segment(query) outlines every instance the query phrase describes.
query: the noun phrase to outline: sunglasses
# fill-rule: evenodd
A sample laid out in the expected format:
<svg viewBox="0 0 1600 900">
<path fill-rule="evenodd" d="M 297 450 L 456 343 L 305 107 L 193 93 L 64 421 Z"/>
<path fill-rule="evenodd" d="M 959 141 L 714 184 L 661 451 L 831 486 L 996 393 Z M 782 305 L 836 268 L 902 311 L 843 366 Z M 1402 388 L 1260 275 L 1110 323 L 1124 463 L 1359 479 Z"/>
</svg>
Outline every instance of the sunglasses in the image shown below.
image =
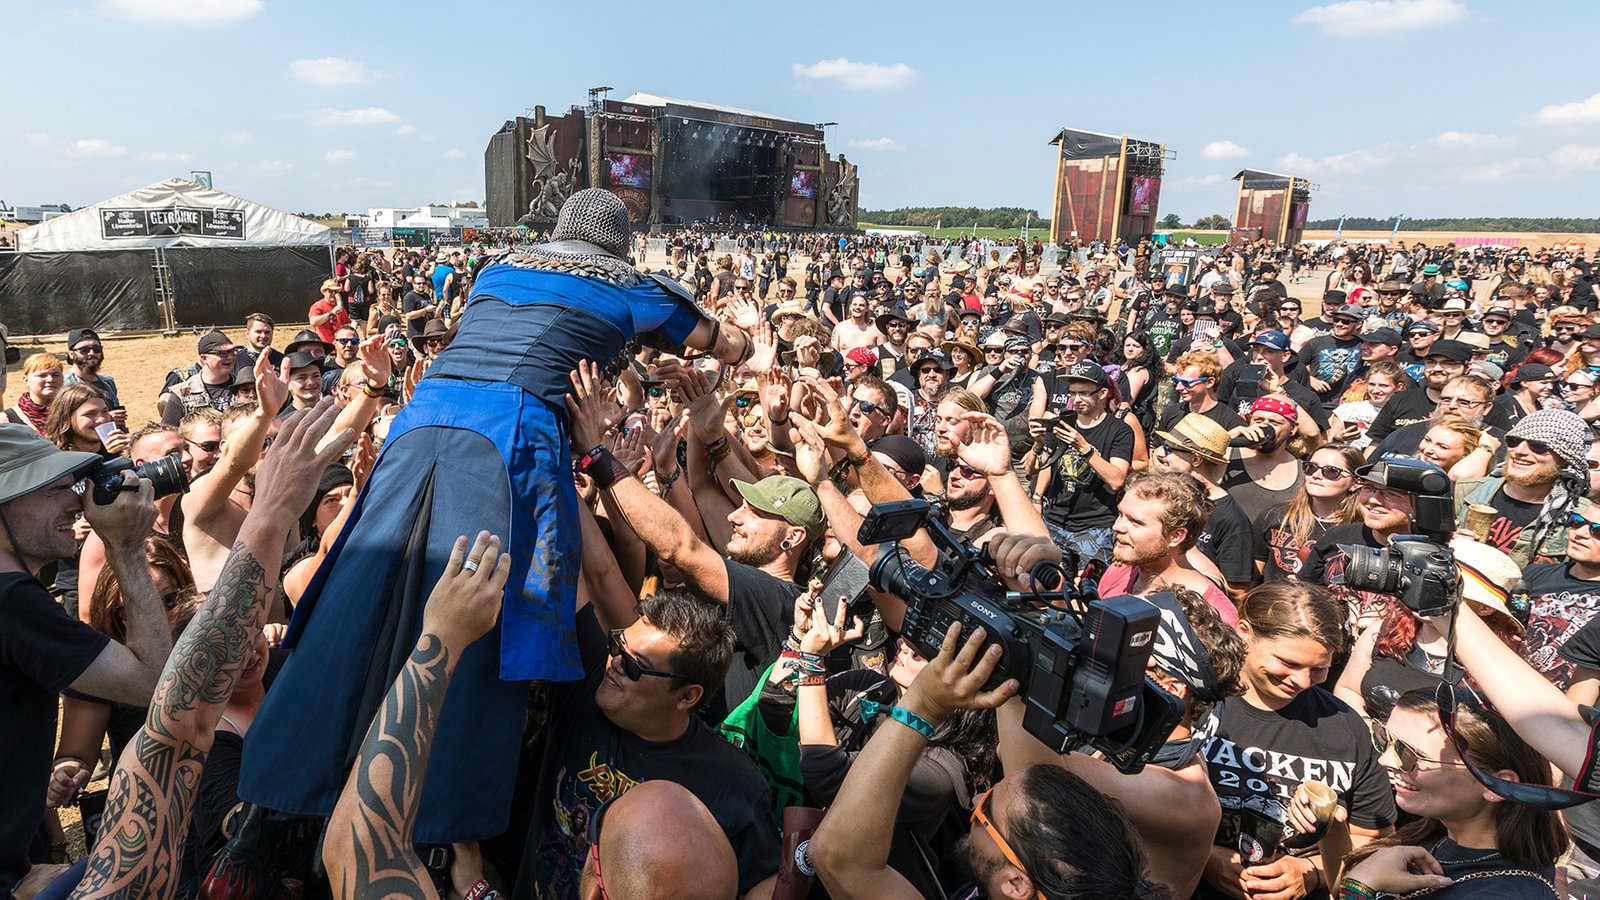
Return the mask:
<svg viewBox="0 0 1600 900">
<path fill-rule="evenodd" d="M 687 676 L 678 673 L 647 668 L 635 657 L 627 651 L 622 639 L 623 629 L 614 629 L 609 633 L 608 644 L 608 652 L 610 656 L 619 660 L 624 675 L 632 682 L 639 682 L 642 676 L 649 676 L 667 678 L 675 678 L 687 680 Z"/>
<path fill-rule="evenodd" d="M 1303 464 L 1303 471 L 1306 476 L 1319 475 L 1323 480 L 1336 481 L 1352 475 L 1350 471 L 1334 465 L 1318 465 L 1308 461 Z"/>
<path fill-rule="evenodd" d="M 1409 774 L 1417 770 L 1420 763 L 1429 763 L 1431 767 L 1465 767 L 1466 763 L 1458 761 L 1448 762 L 1426 756 L 1408 744 L 1390 735 L 1383 723 L 1372 721 L 1372 736 L 1374 747 L 1380 754 L 1391 749 L 1396 757 L 1398 771 Z"/>
<path fill-rule="evenodd" d="M 986 808 L 993 788 L 985 791 L 976 798 L 970 820 L 972 824 L 982 828 L 994 842 L 1006 860 L 1019 871 L 1028 876 L 1027 871 L 1005 838 L 991 820 Z M 1035 900 L 1046 900 L 1044 894 L 1036 889 Z"/>
<path fill-rule="evenodd" d="M 1079 342 L 1068 342 L 1061 345 L 1067 350 L 1076 352 L 1085 350 L 1088 346 L 1086 344 Z"/>
<path fill-rule="evenodd" d="M 1159 451 L 1165 455 L 1169 455 L 1175 453 L 1182 453 L 1192 455 L 1196 455 L 1194 451 L 1187 447 L 1169 443 L 1164 443 L 1159 446 Z"/>
<path fill-rule="evenodd" d="M 1211 380 L 1211 376 L 1204 376 L 1192 379 L 1186 379 L 1176 376 L 1172 376 L 1171 381 L 1174 386 L 1186 388 Z"/>
<path fill-rule="evenodd" d="M 335 342 L 340 344 L 351 345 L 356 345 L 360 343 L 360 338 L 354 337 L 350 337 L 340 338 L 336 337 Z"/>
<path fill-rule="evenodd" d="M 184 439 L 185 443 L 208 454 L 218 453 L 220 450 L 220 440 L 216 440 L 201 442 L 196 442 L 188 439 Z"/>
<path fill-rule="evenodd" d="M 74 348 L 74 352 L 86 354 L 104 354 L 103 346 L 98 344 L 86 345 Z"/>
<path fill-rule="evenodd" d="M 1576 511 L 1569 511 L 1568 516 L 1568 524 L 1571 529 L 1587 527 L 1591 538 L 1600 539 L 1600 522 L 1592 522 Z M 1591 468 L 1600 465 L 1600 461 L 1595 461 Z"/>
<path fill-rule="evenodd" d="M 741 409 L 747 408 L 752 405 L 755 399 L 754 395 L 748 394 L 741 394 L 735 396 L 735 405 Z"/>
<path fill-rule="evenodd" d="M 871 415 L 880 411 L 881 407 L 877 404 L 869 400 L 852 397 L 852 407 L 858 408 L 866 415 Z"/>
<path fill-rule="evenodd" d="M 959 474 L 963 479 L 970 480 L 987 477 L 984 473 L 974 469 L 964 464 L 953 465 L 950 470 L 951 474 Z"/>
<path fill-rule="evenodd" d="M 658 398 L 664 396 L 668 391 L 663 387 L 657 386 L 648 387 L 648 394 L 649 396 Z"/>
<path fill-rule="evenodd" d="M 1541 441 L 1531 440 L 1520 437 L 1508 435 L 1505 440 L 1505 446 L 1509 449 L 1515 449 L 1524 445 L 1533 453 L 1541 456 L 1554 454 L 1554 449 L 1548 444 Z"/>
<path fill-rule="evenodd" d="M 984 351 L 985 355 L 1000 355 L 1004 353 L 1003 348 L 985 348 Z"/>
</svg>

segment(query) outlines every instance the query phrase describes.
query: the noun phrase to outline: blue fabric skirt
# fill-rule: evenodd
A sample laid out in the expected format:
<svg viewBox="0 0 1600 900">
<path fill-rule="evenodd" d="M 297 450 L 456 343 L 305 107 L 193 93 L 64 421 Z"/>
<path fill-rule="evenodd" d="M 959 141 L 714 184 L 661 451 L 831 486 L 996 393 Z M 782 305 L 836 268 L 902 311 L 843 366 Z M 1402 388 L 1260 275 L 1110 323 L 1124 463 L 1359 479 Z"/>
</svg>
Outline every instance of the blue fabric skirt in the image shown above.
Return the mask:
<svg viewBox="0 0 1600 900">
<path fill-rule="evenodd" d="M 357 749 L 421 630 L 423 609 L 458 536 L 486 530 L 498 535 L 513 561 L 498 626 L 463 654 L 446 697 L 426 780 L 415 841 L 437 843 L 482 839 L 501 833 L 506 827 L 530 679 L 573 680 L 583 677 L 573 618 L 581 537 L 563 413 L 513 384 L 425 378 L 394 422 L 376 465 L 342 533 L 296 608 L 286 643 L 294 651 L 271 688 L 245 742 L 240 797 L 282 812 L 330 815 Z"/>
</svg>

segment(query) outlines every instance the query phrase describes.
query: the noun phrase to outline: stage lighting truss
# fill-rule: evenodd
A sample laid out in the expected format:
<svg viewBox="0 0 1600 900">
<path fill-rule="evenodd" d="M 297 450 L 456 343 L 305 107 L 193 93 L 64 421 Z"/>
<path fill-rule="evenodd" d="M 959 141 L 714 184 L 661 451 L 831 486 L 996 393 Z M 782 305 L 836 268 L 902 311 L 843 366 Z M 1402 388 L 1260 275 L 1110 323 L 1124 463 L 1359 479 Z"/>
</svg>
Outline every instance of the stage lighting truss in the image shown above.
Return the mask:
<svg viewBox="0 0 1600 900">
<path fill-rule="evenodd" d="M 1164 161 L 1177 158 L 1175 151 L 1163 148 L 1162 145 L 1140 140 L 1128 139 L 1126 158 L 1129 171 L 1132 175 L 1158 178 L 1163 175 Z"/>
</svg>

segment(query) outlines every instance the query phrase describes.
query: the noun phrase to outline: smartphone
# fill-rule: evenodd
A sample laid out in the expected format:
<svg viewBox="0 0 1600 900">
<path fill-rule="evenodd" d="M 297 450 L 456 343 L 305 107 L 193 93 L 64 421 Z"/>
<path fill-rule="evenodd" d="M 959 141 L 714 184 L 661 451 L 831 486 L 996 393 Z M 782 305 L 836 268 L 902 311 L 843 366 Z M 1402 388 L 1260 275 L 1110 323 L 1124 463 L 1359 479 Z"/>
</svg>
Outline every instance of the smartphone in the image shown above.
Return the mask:
<svg viewBox="0 0 1600 900">
<path fill-rule="evenodd" d="M 825 615 L 830 623 L 836 621 L 840 605 L 853 606 L 863 599 L 868 585 L 868 567 L 853 553 L 845 552 L 820 589 L 814 607 L 816 614 Z"/>
</svg>

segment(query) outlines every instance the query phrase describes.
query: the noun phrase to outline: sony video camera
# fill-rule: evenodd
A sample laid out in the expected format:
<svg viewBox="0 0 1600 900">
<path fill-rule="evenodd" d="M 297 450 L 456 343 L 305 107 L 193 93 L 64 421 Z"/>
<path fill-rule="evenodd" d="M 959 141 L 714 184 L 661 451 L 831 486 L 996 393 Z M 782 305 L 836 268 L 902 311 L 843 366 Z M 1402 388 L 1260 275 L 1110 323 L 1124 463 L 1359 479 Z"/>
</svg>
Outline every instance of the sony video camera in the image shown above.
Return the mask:
<svg viewBox="0 0 1600 900">
<path fill-rule="evenodd" d="M 1408 609 L 1423 619 L 1451 613 L 1461 599 L 1461 579 L 1451 549 L 1446 545 L 1455 529 L 1451 481 L 1442 468 L 1435 464 L 1409 458 L 1385 457 L 1358 473 L 1391 489 L 1406 491 L 1413 496 L 1413 521 L 1419 533 L 1393 537 L 1389 547 L 1377 548 L 1352 545 L 1338 545 L 1349 559 L 1338 582 L 1362 591 L 1397 595 Z"/>
<path fill-rule="evenodd" d="M 1080 575 L 1076 555 L 1069 552 L 1065 567 L 1043 562 L 1030 575 L 1045 591 L 1025 594 L 1006 591 L 987 552 L 959 542 L 942 523 L 931 518 L 927 501 L 908 500 L 874 505 L 860 527 L 859 538 L 863 544 L 887 544 L 869 571 L 869 584 L 908 603 L 901 634 L 925 660 L 937 657 L 950 623 L 959 622 L 964 634 L 981 625 L 988 643 L 1001 647 L 1001 660 L 984 688 L 991 689 L 1011 677 L 1018 680 L 1025 707 L 1024 728 L 1059 754 L 1090 745 L 1126 774 L 1138 772 L 1163 744 L 1183 714 L 1183 703 L 1145 676 L 1160 616 L 1157 607 L 1131 595 L 1100 600 L 1097 583 L 1105 564 L 1093 559 Z M 897 543 L 925 527 L 941 554 L 931 570 L 914 562 Z"/>
</svg>

